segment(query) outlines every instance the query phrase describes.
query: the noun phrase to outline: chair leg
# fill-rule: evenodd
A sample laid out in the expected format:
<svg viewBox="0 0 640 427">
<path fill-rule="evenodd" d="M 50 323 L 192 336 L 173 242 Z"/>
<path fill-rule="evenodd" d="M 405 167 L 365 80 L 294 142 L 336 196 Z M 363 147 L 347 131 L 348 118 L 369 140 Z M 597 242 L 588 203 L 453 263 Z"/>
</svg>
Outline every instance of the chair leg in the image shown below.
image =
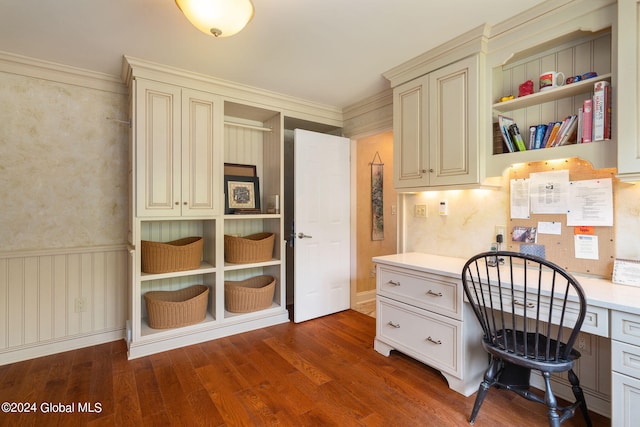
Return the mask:
<svg viewBox="0 0 640 427">
<path fill-rule="evenodd" d="M 560 427 L 560 417 L 557 410 L 557 401 L 551 387 L 550 376 L 550 372 L 541 372 L 545 383 L 545 402 L 548 408 L 547 414 L 548 412 L 549 425 L 552 427 Z"/>
<path fill-rule="evenodd" d="M 573 370 L 568 370 L 568 378 L 572 386 L 572 390 L 577 402 L 579 402 L 581 411 L 587 426 L 591 427 L 592 425 L 588 412 L 586 401 L 581 387 L 577 376 Z"/>
<path fill-rule="evenodd" d="M 484 400 L 490 387 L 495 383 L 495 379 L 498 373 L 501 364 L 501 360 L 492 357 L 490 363 L 489 367 L 484 375 L 484 379 L 480 385 L 478 390 L 477 395 L 471 415 L 469 421 L 470 424 L 474 424 L 475 419 Z"/>
</svg>

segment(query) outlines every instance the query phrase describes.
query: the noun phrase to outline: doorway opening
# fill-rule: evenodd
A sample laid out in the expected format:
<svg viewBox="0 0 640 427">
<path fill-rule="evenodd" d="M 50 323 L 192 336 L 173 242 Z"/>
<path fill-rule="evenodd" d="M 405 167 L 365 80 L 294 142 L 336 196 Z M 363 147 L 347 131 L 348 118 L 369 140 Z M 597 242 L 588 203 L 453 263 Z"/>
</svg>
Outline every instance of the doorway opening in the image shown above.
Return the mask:
<svg viewBox="0 0 640 427">
<path fill-rule="evenodd" d="M 294 129 L 299 129 L 336 136 L 341 136 L 343 130 L 338 127 L 308 121 L 299 119 L 284 117 L 284 198 L 283 211 L 284 229 L 288 234 L 285 238 L 287 243 L 285 252 L 286 260 L 286 303 L 289 314 L 290 320 L 293 320 L 295 281 L 295 274 L 294 267 L 295 263 L 294 252 L 295 239 L 294 232 L 295 204 L 295 179 L 294 174 L 295 170 Z"/>
<path fill-rule="evenodd" d="M 376 285 L 375 266 L 372 261 L 372 257 L 397 253 L 398 231 L 398 195 L 394 189 L 393 180 L 393 134 L 391 130 L 361 137 L 351 140 L 351 207 L 351 292 L 350 305 L 353 309 L 375 317 L 375 293 Z M 285 229 L 289 234 L 286 238 L 286 284 L 287 306 L 292 320 L 294 296 L 294 259 L 292 241 L 295 195 L 294 164 L 294 129 L 301 129 L 338 136 L 342 136 L 342 129 L 323 124 L 285 117 L 284 122 L 284 204 L 283 209 Z M 372 240 L 371 162 L 377 152 L 383 166 L 383 199 L 384 237 L 380 240 Z"/>
</svg>

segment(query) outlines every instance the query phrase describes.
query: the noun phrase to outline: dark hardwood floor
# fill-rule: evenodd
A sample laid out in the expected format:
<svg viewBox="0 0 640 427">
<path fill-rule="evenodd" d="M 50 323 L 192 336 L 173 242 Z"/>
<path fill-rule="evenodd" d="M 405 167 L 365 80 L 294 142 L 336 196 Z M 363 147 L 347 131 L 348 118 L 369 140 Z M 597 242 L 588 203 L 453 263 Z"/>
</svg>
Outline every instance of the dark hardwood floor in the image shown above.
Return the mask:
<svg viewBox="0 0 640 427">
<path fill-rule="evenodd" d="M 0 367 L 0 402 L 30 403 L 36 412 L 0 413 L 0 426 L 256 426 L 271 425 L 296 426 L 465 426 L 476 395 L 467 398 L 450 390 L 440 373 L 394 351 L 389 359 L 374 351 L 375 319 L 351 310 L 337 314 L 299 324 L 284 324 L 128 361 L 124 341 L 119 341 L 17 363 Z M 491 390 L 476 421 L 475 426 L 547 426 L 545 408 L 505 391 Z M 610 426 L 608 418 L 593 414 L 594 426 Z M 582 417 L 578 414 L 562 426 L 583 426 Z M 64 409 L 72 413 L 44 412 L 49 409 Z"/>
</svg>

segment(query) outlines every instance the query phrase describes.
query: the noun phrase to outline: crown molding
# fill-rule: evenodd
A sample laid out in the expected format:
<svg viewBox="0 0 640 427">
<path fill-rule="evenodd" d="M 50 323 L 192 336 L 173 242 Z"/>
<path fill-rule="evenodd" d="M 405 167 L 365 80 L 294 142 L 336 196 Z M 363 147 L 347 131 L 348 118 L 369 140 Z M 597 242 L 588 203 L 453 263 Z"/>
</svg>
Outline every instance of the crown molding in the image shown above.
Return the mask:
<svg viewBox="0 0 640 427">
<path fill-rule="evenodd" d="M 128 94 L 127 87 L 115 76 L 83 69 L 6 52 L 0 51 L 0 71 L 3 72 L 45 80 L 120 94 Z"/>
<path fill-rule="evenodd" d="M 343 119 L 342 109 L 336 107 L 313 102 L 286 95 L 221 79 L 214 77 L 129 56 L 124 56 L 121 76 L 123 81 L 130 85 L 133 79 L 140 78 L 168 83 L 183 87 L 214 93 L 220 95 L 229 101 L 241 103 L 272 110 L 276 109 L 286 116 L 295 118 L 323 123 L 341 127 Z"/>
</svg>

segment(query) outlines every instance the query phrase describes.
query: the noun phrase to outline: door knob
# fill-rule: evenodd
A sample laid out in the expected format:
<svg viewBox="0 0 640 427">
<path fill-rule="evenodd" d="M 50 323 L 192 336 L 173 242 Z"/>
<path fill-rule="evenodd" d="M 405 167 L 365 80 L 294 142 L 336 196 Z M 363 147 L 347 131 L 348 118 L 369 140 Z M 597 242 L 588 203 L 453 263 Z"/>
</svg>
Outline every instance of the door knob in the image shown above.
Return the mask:
<svg viewBox="0 0 640 427">
<path fill-rule="evenodd" d="M 302 239 L 303 238 L 312 238 L 312 236 L 304 234 L 305 233 L 300 232 L 299 234 L 298 232 L 298 238 Z"/>
</svg>

